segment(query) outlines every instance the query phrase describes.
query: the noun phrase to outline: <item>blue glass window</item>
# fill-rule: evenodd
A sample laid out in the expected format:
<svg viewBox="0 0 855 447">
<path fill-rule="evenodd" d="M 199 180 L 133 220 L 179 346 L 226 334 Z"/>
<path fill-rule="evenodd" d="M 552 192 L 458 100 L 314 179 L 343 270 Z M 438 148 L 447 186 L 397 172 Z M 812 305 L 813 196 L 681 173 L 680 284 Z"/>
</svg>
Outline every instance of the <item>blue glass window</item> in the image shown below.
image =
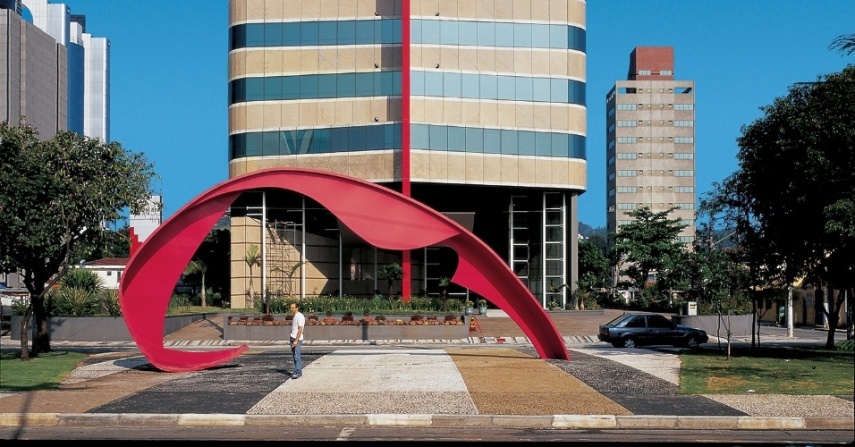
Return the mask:
<svg viewBox="0 0 855 447">
<path fill-rule="evenodd" d="M 423 44 L 440 44 L 440 22 L 433 20 L 429 20 L 427 21 L 422 21 L 422 31 L 421 36 Z"/>
<path fill-rule="evenodd" d="M 448 127 L 444 126 L 429 126 L 429 142 L 431 150 L 448 150 Z"/>
<path fill-rule="evenodd" d="M 551 85 L 550 90 L 550 100 L 557 103 L 566 102 L 569 96 L 569 90 L 568 81 L 560 79 L 551 79 L 550 82 Z"/>
<path fill-rule="evenodd" d="M 377 26 L 376 21 L 367 21 L 361 20 L 355 22 L 355 44 L 369 44 L 375 42 L 375 26 Z"/>
<path fill-rule="evenodd" d="M 339 45 L 354 45 L 356 42 L 356 21 L 345 20 L 347 21 L 337 21 L 337 39 L 336 43 Z"/>
<path fill-rule="evenodd" d="M 498 92 L 497 99 L 502 100 L 516 100 L 516 83 L 514 77 L 510 76 L 497 76 L 498 88 Z"/>
<path fill-rule="evenodd" d="M 443 96 L 443 72 L 425 72 L 425 96 L 435 96 L 439 97 Z"/>
<path fill-rule="evenodd" d="M 496 23 L 495 26 L 496 29 L 495 33 L 496 47 L 514 47 L 514 25 L 511 23 Z"/>
<path fill-rule="evenodd" d="M 493 47 L 544 48 L 586 51 L 586 31 L 581 27 L 552 24 L 494 22 L 436 19 L 424 19 L 411 21 L 412 40 L 414 44 L 436 44 Z M 401 19 L 368 19 L 356 20 L 240 24 L 231 27 L 229 33 L 229 50 L 248 47 L 266 47 L 292 46 L 401 44 Z"/>
<path fill-rule="evenodd" d="M 317 45 L 333 45 L 337 43 L 337 22 L 325 21 L 318 23 L 318 38 Z"/>
<path fill-rule="evenodd" d="M 532 131 L 518 131 L 518 151 L 519 155 L 535 155 L 536 145 L 536 133 Z"/>
<path fill-rule="evenodd" d="M 550 102 L 551 98 L 550 91 L 551 82 L 552 80 L 548 78 L 531 78 L 532 82 L 532 101 L 539 102 Z"/>
<path fill-rule="evenodd" d="M 500 154 L 501 150 L 501 135 L 499 129 L 484 129 L 484 153 Z"/>
<path fill-rule="evenodd" d="M 318 45 L 319 27 L 319 22 L 300 22 L 299 24 L 300 44 L 306 46 L 311 46 Z"/>
<path fill-rule="evenodd" d="M 506 155 L 518 155 L 518 132 L 511 130 L 501 130 L 501 154 Z"/>
<path fill-rule="evenodd" d="M 336 97 L 336 78 L 334 75 L 325 75 L 318 75 L 318 83 L 319 87 L 318 92 L 318 98 L 332 98 Z"/>
<path fill-rule="evenodd" d="M 520 24 L 515 24 L 513 28 L 514 44 L 513 46 L 517 48 L 528 48 L 532 46 L 532 25 L 527 23 L 518 23 Z"/>
<path fill-rule="evenodd" d="M 487 99 L 498 98 L 498 77 L 494 76 L 480 76 L 480 89 L 481 97 Z"/>
<path fill-rule="evenodd" d="M 380 150 L 385 148 L 384 137 L 384 125 L 374 125 L 372 126 L 367 126 L 366 133 L 366 141 L 365 145 L 368 150 Z"/>
<path fill-rule="evenodd" d="M 367 146 L 367 126 L 356 126 L 354 127 L 347 128 L 348 132 L 347 137 L 347 146 L 351 151 L 362 150 L 368 150 L 373 149 Z"/>
<path fill-rule="evenodd" d="M 552 140 L 553 140 L 551 150 L 552 156 L 557 157 L 561 157 L 566 158 L 568 155 L 569 139 L 567 134 L 554 133 Z M 549 155 L 549 153 L 547 152 L 542 155 Z"/>
<path fill-rule="evenodd" d="M 448 151 L 465 152 L 466 150 L 466 129 L 463 127 L 459 127 L 456 126 L 452 127 L 447 127 L 448 131 Z"/>
<path fill-rule="evenodd" d="M 467 74 L 463 73 L 461 77 L 461 97 L 466 98 L 475 99 L 480 98 L 480 85 L 478 75 L 472 74 Z"/>
<path fill-rule="evenodd" d="M 430 149 L 428 126 L 426 125 L 412 125 L 410 134 L 411 144 L 411 149 Z"/>
<path fill-rule="evenodd" d="M 446 20 L 440 22 L 440 43 L 444 45 L 457 45 L 459 42 L 458 25 L 458 21 L 444 21 Z"/>
<path fill-rule="evenodd" d="M 586 34 L 585 30 L 580 28 L 574 27 L 568 27 L 567 29 L 568 37 L 567 48 L 584 52 L 586 51 Z"/>
<path fill-rule="evenodd" d="M 495 37 L 496 29 L 495 24 L 491 22 L 477 22 L 478 46 L 491 47 L 496 45 L 496 41 Z"/>
<path fill-rule="evenodd" d="M 528 77 L 515 77 L 515 99 L 519 101 L 533 101 L 533 83 L 532 78 Z"/>
<path fill-rule="evenodd" d="M 478 46 L 478 30 L 476 22 L 466 21 L 459 22 L 458 30 L 459 34 L 458 45 L 465 46 Z"/>
<path fill-rule="evenodd" d="M 355 79 L 356 77 L 354 73 L 338 73 L 335 77 L 337 81 L 337 88 L 336 97 L 356 97 L 356 88 Z"/>
<path fill-rule="evenodd" d="M 458 98 L 462 96 L 461 85 L 462 87 L 461 74 L 459 73 L 444 73 L 443 80 L 443 88 L 444 96 L 449 97 L 454 97 Z"/>
<path fill-rule="evenodd" d="M 550 25 L 538 24 L 531 24 L 531 47 L 536 48 L 551 48 L 550 39 Z"/>
<path fill-rule="evenodd" d="M 465 151 L 469 153 L 484 153 L 484 129 L 480 128 L 468 127 L 465 133 Z"/>
</svg>

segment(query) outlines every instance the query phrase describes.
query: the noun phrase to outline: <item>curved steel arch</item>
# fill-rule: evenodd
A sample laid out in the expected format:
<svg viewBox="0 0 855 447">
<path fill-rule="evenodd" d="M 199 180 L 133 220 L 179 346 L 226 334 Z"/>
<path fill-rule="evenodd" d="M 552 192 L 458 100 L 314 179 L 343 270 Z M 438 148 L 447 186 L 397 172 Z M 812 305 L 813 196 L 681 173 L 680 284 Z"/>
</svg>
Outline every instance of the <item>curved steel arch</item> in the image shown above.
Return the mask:
<svg viewBox="0 0 855 447">
<path fill-rule="evenodd" d="M 239 356 L 249 346 L 213 351 L 186 351 L 163 348 L 163 333 L 166 311 L 173 287 L 203 239 L 235 199 L 244 191 L 271 188 L 293 191 L 311 198 L 326 208 L 351 230 L 370 244 L 386 250 L 410 250 L 433 245 L 450 247 L 458 253 L 459 263 L 451 281 L 473 291 L 489 300 L 507 313 L 530 339 L 541 358 L 570 359 L 563 339 L 549 316 L 531 293 L 494 251 L 476 236 L 452 220 L 417 201 L 385 187 L 359 179 L 324 171 L 290 168 L 271 168 L 253 172 L 222 182 L 196 197 L 156 229 L 130 258 L 120 284 L 120 303 L 128 329 L 141 351 L 154 366 L 165 371 L 194 371 L 221 364 Z"/>
</svg>

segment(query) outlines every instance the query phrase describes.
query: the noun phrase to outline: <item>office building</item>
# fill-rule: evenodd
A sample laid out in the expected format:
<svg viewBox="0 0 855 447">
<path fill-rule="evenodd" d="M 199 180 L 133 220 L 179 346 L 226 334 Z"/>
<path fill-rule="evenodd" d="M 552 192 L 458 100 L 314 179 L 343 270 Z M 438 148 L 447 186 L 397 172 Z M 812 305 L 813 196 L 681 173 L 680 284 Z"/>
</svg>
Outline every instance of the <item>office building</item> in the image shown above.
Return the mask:
<svg viewBox="0 0 855 447">
<path fill-rule="evenodd" d="M 585 2 L 580 0 L 439 0 L 356 0 L 296 1 L 229 0 L 229 177 L 273 167 L 297 167 L 319 169 L 364 179 L 397 190 L 460 222 L 499 254 L 545 307 L 550 300 L 566 304 L 577 277 L 577 196 L 586 190 L 586 98 Z M 370 247 L 339 226 L 335 217 L 307 199 L 283 192 L 261 191 L 244 194 L 231 208 L 231 306 L 249 306 L 260 294 L 366 296 L 388 289 L 377 268 L 389 263 L 400 263 L 405 276 L 395 290 L 404 297 L 439 294 L 438 279 L 453 274 L 457 256 L 438 246 L 403 252 L 386 252 Z M 257 268 L 245 255 L 252 246 L 260 247 L 261 265 Z M 466 290 L 451 291 L 461 297 Z"/>
<path fill-rule="evenodd" d="M 681 220 L 685 227 L 679 235 L 679 241 L 688 244 L 694 240 L 695 228 L 695 82 L 675 79 L 673 47 L 637 47 L 631 52 L 627 81 L 618 81 L 606 96 L 607 156 L 606 172 L 607 198 L 607 231 L 617 233 L 621 226 L 633 221 L 626 213 L 642 207 L 648 207 L 654 212 L 660 212 L 673 207 L 677 208 L 668 218 Z"/>
<path fill-rule="evenodd" d="M 162 199 L 160 195 L 153 195 L 150 198 L 147 206 L 137 214 L 131 213 L 129 216 L 128 227 L 130 243 L 130 255 L 134 254 L 138 247 L 159 227 L 163 220 L 162 215 Z"/>
<path fill-rule="evenodd" d="M 27 123 L 36 127 L 41 138 L 48 139 L 59 131 L 68 130 L 107 142 L 110 142 L 109 77 L 109 42 L 106 38 L 93 36 L 85 32 L 85 15 L 72 15 L 69 6 L 61 3 L 50 3 L 46 0 L 0 0 L 0 12 L 2 16 L 2 35 L 8 43 L 0 48 L 3 59 L 4 92 L 0 93 L 4 105 L 1 119 L 17 125 L 24 116 Z"/>
<path fill-rule="evenodd" d="M 22 120 L 38 130 L 40 138 L 49 139 L 58 132 L 68 128 L 68 60 L 69 52 L 67 47 L 57 44 L 56 40 L 33 23 L 30 12 L 18 0 L 0 0 L 0 92 L 0 119 L 12 125 L 22 124 Z"/>
</svg>

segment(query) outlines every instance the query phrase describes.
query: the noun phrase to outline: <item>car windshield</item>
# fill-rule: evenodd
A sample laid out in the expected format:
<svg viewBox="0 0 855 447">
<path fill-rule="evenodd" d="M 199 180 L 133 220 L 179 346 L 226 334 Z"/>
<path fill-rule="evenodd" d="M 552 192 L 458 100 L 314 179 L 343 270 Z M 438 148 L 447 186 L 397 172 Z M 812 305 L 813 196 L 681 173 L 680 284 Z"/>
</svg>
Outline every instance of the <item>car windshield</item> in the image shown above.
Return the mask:
<svg viewBox="0 0 855 447">
<path fill-rule="evenodd" d="M 627 319 L 633 317 L 629 314 L 623 314 L 613 319 L 604 325 L 609 326 L 616 326 Z"/>
</svg>

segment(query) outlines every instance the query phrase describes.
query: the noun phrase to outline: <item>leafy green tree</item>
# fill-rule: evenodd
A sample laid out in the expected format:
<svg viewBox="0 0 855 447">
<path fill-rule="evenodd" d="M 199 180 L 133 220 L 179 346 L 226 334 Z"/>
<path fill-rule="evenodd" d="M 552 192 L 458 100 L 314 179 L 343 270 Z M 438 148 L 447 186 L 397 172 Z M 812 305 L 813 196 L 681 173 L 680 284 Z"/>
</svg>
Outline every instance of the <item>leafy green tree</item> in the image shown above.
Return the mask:
<svg viewBox="0 0 855 447">
<path fill-rule="evenodd" d="M 183 273 L 183 274 L 188 276 L 191 275 L 199 274 L 201 279 L 201 291 L 200 295 L 202 308 L 207 306 L 205 278 L 208 267 L 206 263 L 198 259 L 196 259 L 189 262 Z"/>
<path fill-rule="evenodd" d="M 153 192 L 150 181 L 154 174 L 153 167 L 142 154 L 128 152 L 117 142 L 106 143 L 71 132 L 63 131 L 46 140 L 40 139 L 36 130 L 29 125 L 12 126 L 3 121 L 0 125 L 0 219 L 0 271 L 19 272 L 30 295 L 30 304 L 22 320 L 21 333 L 21 359 L 25 361 L 39 353 L 51 351 L 44 296 L 69 270 L 76 249 L 89 249 L 105 240 L 105 223 L 118 221 L 127 208 L 136 213 L 144 208 Z M 36 328 L 32 346 L 32 352 L 28 351 L 29 320 L 34 317 Z"/>
<path fill-rule="evenodd" d="M 579 275 L 577 281 L 577 294 L 576 309 L 584 309 L 585 300 L 597 294 L 599 290 L 603 289 L 608 287 L 610 274 L 609 269 L 609 264 L 606 252 L 595 243 L 588 239 L 584 239 L 578 243 L 578 255 Z"/>
<path fill-rule="evenodd" d="M 205 237 L 194 255 L 194 259 L 197 259 L 202 262 L 207 266 L 206 275 L 206 284 L 207 288 L 220 297 L 228 297 L 230 294 L 230 252 L 231 248 L 230 239 L 230 231 L 227 229 L 215 229 Z M 216 298 L 213 298 L 212 305 L 217 305 Z"/>
<path fill-rule="evenodd" d="M 402 267 L 397 263 L 391 263 L 389 264 L 385 264 L 379 267 L 377 272 L 378 276 L 386 279 L 388 284 L 388 296 L 391 301 L 393 294 L 393 283 L 395 280 L 399 280 L 403 278 Z"/>
<path fill-rule="evenodd" d="M 744 128 L 739 139 L 739 169 L 717 188 L 715 203 L 732 208 L 744 245 L 753 276 L 764 277 L 766 282 L 787 288 L 790 293 L 795 280 L 803 277 L 816 286 L 838 290 L 836 302 L 831 292 L 827 294 L 833 310 L 826 313 L 829 323 L 828 347 L 832 346 L 840 309 L 844 301 L 844 290 L 851 296 L 855 282 L 855 159 L 855 125 L 855 66 L 850 65 L 841 72 L 820 77 L 817 82 L 800 83 L 791 87 L 787 96 L 776 99 L 773 104 L 761 108 L 765 115 Z"/>
<path fill-rule="evenodd" d="M 852 155 L 855 145 L 855 66 L 850 65 L 843 72 L 822 77 L 815 83 L 798 84 L 790 88 L 788 95 L 763 108 L 765 116 L 744 128 L 739 141 L 740 170 L 736 173 L 751 199 L 749 210 L 758 223 L 768 246 L 774 251 L 767 259 L 767 265 L 780 267 L 782 282 L 788 286 L 805 275 L 819 285 L 825 283 L 837 290 L 852 290 L 855 267 L 855 213 L 855 159 Z M 839 294 L 833 311 L 827 315 L 830 328 L 827 346 L 832 347 L 840 307 L 843 303 L 843 294 Z"/>
<path fill-rule="evenodd" d="M 98 239 L 94 241 L 92 245 L 84 247 L 79 246 L 74 249 L 70 256 L 71 263 L 75 264 L 81 261 L 94 260 L 105 258 L 130 258 L 130 247 L 129 228 L 126 223 L 123 227 L 113 231 L 103 231 Z"/>
<path fill-rule="evenodd" d="M 254 304 L 253 271 L 253 267 L 261 265 L 261 254 L 259 250 L 259 246 L 255 244 L 251 244 L 247 249 L 244 260 L 249 269 L 249 288 L 247 292 L 247 302 L 245 306 L 250 309 Z M 265 309 L 269 308 L 265 299 Z"/>
<path fill-rule="evenodd" d="M 851 34 L 847 34 L 839 36 L 833 40 L 831 44 L 829 45 L 829 49 L 836 49 L 842 54 L 850 55 L 855 53 L 855 33 Z"/>
<path fill-rule="evenodd" d="M 649 301 L 658 301 L 664 299 L 663 292 L 669 290 L 678 278 L 683 276 L 683 269 L 685 265 L 685 245 L 677 241 L 677 236 L 686 225 L 681 223 L 680 219 L 667 219 L 674 208 L 655 213 L 645 206 L 626 213 L 633 221 L 620 227 L 615 235 L 611 263 L 624 269 L 622 273 L 629 278 L 626 284 L 640 292 L 643 306 L 649 306 Z M 648 279 L 654 272 L 656 276 L 653 289 L 648 289 Z"/>
<path fill-rule="evenodd" d="M 441 289 L 441 295 L 443 300 L 441 309 L 442 313 L 447 311 L 447 305 L 448 297 L 447 290 L 451 282 L 449 277 L 444 276 L 439 278 L 438 284 Z"/>
</svg>

